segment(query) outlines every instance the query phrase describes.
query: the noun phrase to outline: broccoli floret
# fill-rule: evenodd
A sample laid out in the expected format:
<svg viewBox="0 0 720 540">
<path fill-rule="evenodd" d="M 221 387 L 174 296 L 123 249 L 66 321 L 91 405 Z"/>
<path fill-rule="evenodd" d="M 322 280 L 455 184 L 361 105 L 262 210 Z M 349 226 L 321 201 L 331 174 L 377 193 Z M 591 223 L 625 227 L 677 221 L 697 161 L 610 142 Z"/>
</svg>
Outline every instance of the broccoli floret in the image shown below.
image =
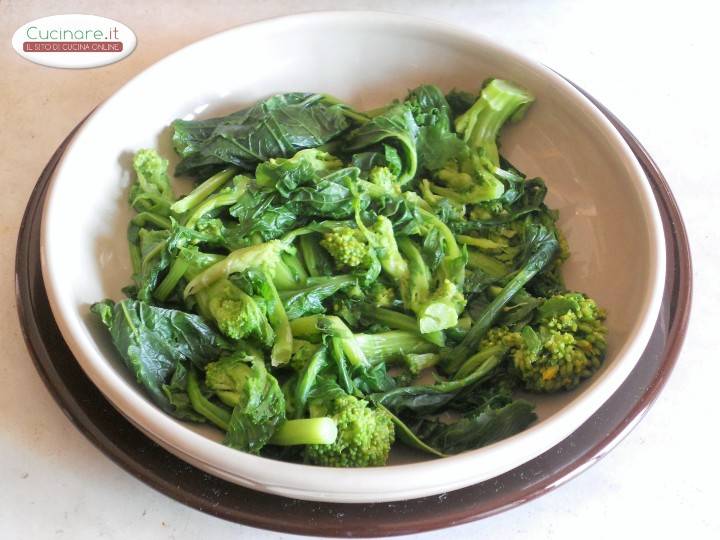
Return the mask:
<svg viewBox="0 0 720 540">
<path fill-rule="evenodd" d="M 167 170 L 168 166 L 168 161 L 160 156 L 155 150 L 143 149 L 137 152 L 133 159 L 133 165 L 136 175 L 136 180 L 131 187 L 129 197 L 130 205 L 139 212 L 147 212 L 164 216 L 169 215 L 171 205 L 174 199 Z"/>
<path fill-rule="evenodd" d="M 253 370 L 251 366 L 251 362 L 256 359 L 251 356 L 246 356 L 242 353 L 237 355 L 229 356 L 215 362 L 210 363 L 206 367 L 205 383 L 210 390 L 214 391 L 218 398 L 225 404 L 231 407 L 235 407 L 242 400 L 249 378 L 253 377 Z"/>
<path fill-rule="evenodd" d="M 501 340 L 510 346 L 513 365 L 525 388 L 537 392 L 554 392 L 573 389 L 583 380 L 593 375 L 602 365 L 606 349 L 606 339 L 605 312 L 597 306 L 595 301 L 579 293 L 568 293 L 551 297 L 537 310 L 536 321 L 517 332 L 512 332 L 502 335 L 502 330 L 488 333 L 487 339 Z"/>
<path fill-rule="evenodd" d="M 441 169 L 435 173 L 436 178 L 446 187 L 431 183 L 430 188 L 433 193 L 447 198 L 457 203 L 466 204 L 475 204 L 500 198 L 505 190 L 504 183 L 493 174 L 494 167 L 488 158 L 482 157 L 472 150 L 468 150 L 466 154 L 458 159 L 449 162 Z"/>
<path fill-rule="evenodd" d="M 454 348 L 444 353 L 444 368 L 447 373 L 454 374 L 466 362 L 468 358 L 477 347 L 501 314 L 504 307 L 538 272 L 542 271 L 553 258 L 558 248 L 558 243 L 554 234 L 543 226 L 533 225 L 528 227 L 528 235 L 530 239 L 527 248 L 528 254 L 524 264 L 505 285 L 494 299 L 486 306 L 479 313 L 470 329 L 465 335 L 461 343 Z"/>
<path fill-rule="evenodd" d="M 399 187 L 396 183 L 398 177 L 392 173 L 388 167 L 384 166 L 375 166 L 370 171 L 368 176 L 369 182 L 378 186 L 388 193 L 396 195 L 399 193 Z"/>
<path fill-rule="evenodd" d="M 256 276 L 254 286 L 267 305 L 267 318 L 275 333 L 276 338 L 273 346 L 271 358 L 273 367 L 283 365 L 289 361 L 292 350 L 292 335 L 282 301 L 272 280 L 271 273 L 281 262 L 281 254 L 288 246 L 280 240 L 272 240 L 268 242 L 254 245 L 233 251 L 227 257 L 203 270 L 192 279 L 185 288 L 184 294 L 186 298 L 192 295 L 196 295 L 223 278 L 235 273 L 251 272 Z"/>
<path fill-rule="evenodd" d="M 320 416 L 310 419 L 285 419 L 285 398 L 277 381 L 265 368 L 263 359 L 258 355 L 239 352 L 207 365 L 205 382 L 208 388 L 226 405 L 233 408 L 232 413 L 213 403 L 202 395 L 195 373 L 191 372 L 188 391 L 194 409 L 220 427 L 228 432 L 226 443 L 233 447 L 257 453 L 266 444 L 286 446 L 314 444 L 323 445 L 333 443 L 338 435 L 334 420 L 326 416 Z"/>
<path fill-rule="evenodd" d="M 385 465 L 395 438 L 394 425 L 389 415 L 382 410 L 370 408 L 367 401 L 347 395 L 340 395 L 324 401 L 310 403 L 311 417 L 319 417 L 330 416 L 337 424 L 337 438 L 332 444 L 308 445 L 305 450 L 305 462 L 316 465 L 335 467 L 361 467 Z"/>
<path fill-rule="evenodd" d="M 221 332 L 227 336 L 237 340 L 253 336 L 266 346 L 271 346 L 274 340 L 275 334 L 267 319 L 263 303 L 257 301 L 227 279 L 223 278 L 209 287 L 198 292 L 196 298 L 201 313 L 212 318 L 216 323 Z"/>
<path fill-rule="evenodd" d="M 324 235 L 320 243 L 330 254 L 340 267 L 358 267 L 365 261 L 368 254 L 369 247 L 363 234 L 357 229 L 345 226 L 343 226 Z"/>
<path fill-rule="evenodd" d="M 380 308 L 392 306 L 396 299 L 395 290 L 380 282 L 376 281 L 367 289 L 366 296 L 366 300 L 372 305 Z"/>
<path fill-rule="evenodd" d="M 505 193 L 505 186 L 501 179 L 500 162 L 497 145 L 497 139 L 501 128 L 508 119 L 518 119 L 524 109 L 533 101 L 533 97 L 523 90 L 506 81 L 496 79 L 492 81 L 482 90 L 479 98 L 472 107 L 456 119 L 455 124 L 457 133 L 462 136 L 466 144 L 465 148 L 443 166 L 436 170 L 434 176 L 441 185 L 433 184 L 429 186 L 433 193 L 462 204 L 477 204 L 498 199 Z"/>
</svg>

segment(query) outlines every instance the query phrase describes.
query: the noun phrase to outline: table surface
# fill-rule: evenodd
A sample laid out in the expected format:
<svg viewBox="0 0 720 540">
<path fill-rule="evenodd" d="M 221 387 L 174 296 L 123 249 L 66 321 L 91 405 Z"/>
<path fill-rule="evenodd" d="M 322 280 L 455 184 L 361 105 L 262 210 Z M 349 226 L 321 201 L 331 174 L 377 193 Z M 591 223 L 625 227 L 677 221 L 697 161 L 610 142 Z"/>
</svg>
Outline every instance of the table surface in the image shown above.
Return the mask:
<svg viewBox="0 0 720 540">
<path fill-rule="evenodd" d="M 586 89 L 624 121 L 659 164 L 676 195 L 689 232 L 695 268 L 695 299 L 687 341 L 676 369 L 660 399 L 637 428 L 600 463 L 552 493 L 510 511 L 476 523 L 422 535 L 425 540 L 460 537 L 586 539 L 634 536 L 683 536 L 691 539 L 720 537 L 720 524 L 714 492 L 720 480 L 718 432 L 710 403 L 720 372 L 715 334 L 702 322 L 720 320 L 719 233 L 714 212 L 720 208 L 720 162 L 714 157 L 720 147 L 716 93 L 720 83 L 716 53 L 720 48 L 712 2 L 545 1 L 355 1 L 173 2 L 171 8 L 150 0 L 100 1 L 0 1 L 0 148 L 3 194 L 0 198 L 0 290 L 5 302 L 0 305 L 1 376 L 4 383 L 0 398 L 0 536 L 9 539 L 29 538 L 116 539 L 279 538 L 290 537 L 225 522 L 179 504 L 131 477 L 92 446 L 61 413 L 36 373 L 22 339 L 14 299 L 14 249 L 23 210 L 40 171 L 64 136 L 94 107 L 141 70 L 180 47 L 218 31 L 260 19 L 302 11 L 326 9 L 373 9 L 411 13 L 456 23 L 542 61 Z M 136 32 L 139 46 L 125 61 L 87 71 L 44 68 L 21 59 L 9 45 L 14 30 L 31 19 L 59 13 L 90 13 L 118 19 Z"/>
</svg>

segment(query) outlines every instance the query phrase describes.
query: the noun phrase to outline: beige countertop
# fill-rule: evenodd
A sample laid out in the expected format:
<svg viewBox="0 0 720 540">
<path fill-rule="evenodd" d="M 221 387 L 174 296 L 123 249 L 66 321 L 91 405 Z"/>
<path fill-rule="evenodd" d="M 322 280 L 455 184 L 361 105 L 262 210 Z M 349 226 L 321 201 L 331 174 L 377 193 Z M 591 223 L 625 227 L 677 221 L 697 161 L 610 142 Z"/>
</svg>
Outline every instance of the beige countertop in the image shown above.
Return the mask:
<svg viewBox="0 0 720 540">
<path fill-rule="evenodd" d="M 424 538 L 484 537 L 509 539 L 648 537 L 720 538 L 720 519 L 715 504 L 720 476 L 715 397 L 720 371 L 714 326 L 720 318 L 720 233 L 715 212 L 720 208 L 720 174 L 717 90 L 720 86 L 717 55 L 720 45 L 712 2 L 522 1 L 354 1 L 172 2 L 138 1 L 0 1 L 0 158 L 3 193 L 0 204 L 0 316 L 2 390 L 0 399 L 0 537 L 9 539 L 190 538 L 284 537 L 219 520 L 186 507 L 152 490 L 120 469 L 93 447 L 68 421 L 51 398 L 34 369 L 22 338 L 14 298 L 14 252 L 21 215 L 38 175 L 64 136 L 93 108 L 135 74 L 172 51 L 212 33 L 255 20 L 294 12 L 333 8 L 380 9 L 418 14 L 459 24 L 538 59 L 585 88 L 621 118 L 654 156 L 674 190 L 690 233 L 695 269 L 695 301 L 690 330 L 678 366 L 657 404 L 626 440 L 600 463 L 551 494 L 484 521 L 430 534 Z M 12 50 L 9 39 L 19 26 L 37 17 L 63 13 L 90 13 L 115 19 L 135 30 L 139 46 L 127 59 L 106 67 L 83 70 L 50 69 L 25 61 Z"/>
</svg>

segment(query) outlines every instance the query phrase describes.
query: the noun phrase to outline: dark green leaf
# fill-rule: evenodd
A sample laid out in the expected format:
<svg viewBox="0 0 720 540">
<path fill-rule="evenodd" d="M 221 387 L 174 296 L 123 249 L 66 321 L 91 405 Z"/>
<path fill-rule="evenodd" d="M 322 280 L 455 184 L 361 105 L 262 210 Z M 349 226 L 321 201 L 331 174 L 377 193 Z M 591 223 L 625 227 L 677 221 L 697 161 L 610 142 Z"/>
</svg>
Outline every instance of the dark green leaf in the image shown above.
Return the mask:
<svg viewBox="0 0 720 540">
<path fill-rule="evenodd" d="M 246 378 L 244 386 L 241 391 L 241 401 L 234 407 L 226 435 L 225 442 L 228 446 L 253 453 L 258 453 L 272 436 L 279 424 L 285 420 L 285 402 L 283 394 L 277 381 L 266 369 L 263 360 L 253 358 L 251 366 L 251 374 Z"/>
<path fill-rule="evenodd" d="M 501 440 L 523 431 L 536 420 L 537 416 L 534 412 L 534 405 L 524 400 L 516 400 L 500 408 L 494 408 L 488 407 L 472 415 L 450 423 L 423 419 L 409 425 L 410 429 L 418 438 L 431 447 L 445 454 L 455 454 L 465 451 L 479 448 Z"/>
<path fill-rule="evenodd" d="M 175 410 L 163 389 L 163 385 L 170 385 L 172 377 L 179 363 L 188 369 L 191 364 L 201 368 L 206 364 L 216 359 L 224 351 L 230 349 L 230 345 L 211 327 L 201 317 L 176 310 L 159 308 L 140 301 L 126 299 L 118 303 L 108 300 L 94 304 L 91 308 L 108 328 L 114 344 L 127 366 L 135 376 L 138 382 L 143 385 L 154 401 L 167 412 L 174 414 Z"/>
<path fill-rule="evenodd" d="M 273 96 L 246 109 L 232 114 L 226 117 L 196 122 L 179 120 L 173 122 L 173 145 L 182 158 L 176 169 L 176 174 L 196 174 L 209 166 L 220 167 L 228 163 L 233 164 L 244 170 L 253 170 L 257 164 L 274 157 L 290 157 L 299 150 L 316 147 L 326 143 L 347 129 L 349 125 L 340 105 L 327 105 L 320 94 L 290 93 Z"/>
</svg>

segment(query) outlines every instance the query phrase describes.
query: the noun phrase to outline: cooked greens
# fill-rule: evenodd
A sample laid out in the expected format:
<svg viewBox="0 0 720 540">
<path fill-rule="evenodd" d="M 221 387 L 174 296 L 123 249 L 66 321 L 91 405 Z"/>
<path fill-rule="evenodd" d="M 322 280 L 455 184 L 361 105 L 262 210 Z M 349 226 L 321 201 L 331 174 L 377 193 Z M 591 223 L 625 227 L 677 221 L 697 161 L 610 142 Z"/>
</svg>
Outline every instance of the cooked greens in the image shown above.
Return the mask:
<svg viewBox="0 0 720 540">
<path fill-rule="evenodd" d="M 537 419 L 530 394 L 571 390 L 599 370 L 606 352 L 604 313 L 590 297 L 566 289 L 561 269 L 570 252 L 557 223 L 557 213 L 544 204 L 547 187 L 541 178 L 528 178 L 501 155 L 498 137 L 505 123 L 519 120 L 533 101 L 532 94 L 510 82 L 494 78 L 475 94 L 423 85 L 385 107 L 364 113 L 324 94 L 292 93 L 273 96 L 222 118 L 173 122 L 172 142 L 180 159 L 174 173 L 193 176 L 197 186 L 181 198 L 173 193 L 166 160 L 148 148 L 136 152 L 129 203 L 137 212 L 127 227 L 134 281 L 121 301 L 102 300 L 91 308 L 105 325 L 124 363 L 158 406 L 181 420 L 212 423 L 225 433 L 225 444 L 242 451 L 310 464 L 341 467 L 384 466 L 396 441 L 438 457 L 486 446 L 523 430 Z"/>
</svg>

